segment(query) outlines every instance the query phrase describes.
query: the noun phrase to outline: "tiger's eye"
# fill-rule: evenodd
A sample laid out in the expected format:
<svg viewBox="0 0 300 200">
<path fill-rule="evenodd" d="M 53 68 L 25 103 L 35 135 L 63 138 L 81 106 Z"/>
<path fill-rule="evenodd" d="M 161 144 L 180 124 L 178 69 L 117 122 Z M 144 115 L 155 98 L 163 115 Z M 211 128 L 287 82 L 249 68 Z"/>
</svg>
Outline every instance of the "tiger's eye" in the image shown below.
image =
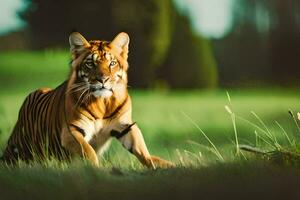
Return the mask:
<svg viewBox="0 0 300 200">
<path fill-rule="evenodd" d="M 116 61 L 111 61 L 109 65 L 111 67 L 115 66 L 117 63 Z"/>
<path fill-rule="evenodd" d="M 91 69 L 94 65 L 94 63 L 92 62 L 86 62 L 85 65 L 89 68 Z"/>
</svg>

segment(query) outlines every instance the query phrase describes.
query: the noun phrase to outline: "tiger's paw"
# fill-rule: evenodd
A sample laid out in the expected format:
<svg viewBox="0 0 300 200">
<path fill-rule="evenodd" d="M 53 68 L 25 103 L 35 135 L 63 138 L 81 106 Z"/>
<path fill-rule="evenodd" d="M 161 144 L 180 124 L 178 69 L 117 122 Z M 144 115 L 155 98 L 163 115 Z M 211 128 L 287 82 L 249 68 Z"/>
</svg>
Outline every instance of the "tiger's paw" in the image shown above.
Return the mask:
<svg viewBox="0 0 300 200">
<path fill-rule="evenodd" d="M 163 169 L 174 168 L 177 166 L 175 164 L 171 162 L 160 158 L 155 156 L 151 156 L 152 161 L 154 166 L 153 168 L 155 169 L 159 168 Z"/>
</svg>

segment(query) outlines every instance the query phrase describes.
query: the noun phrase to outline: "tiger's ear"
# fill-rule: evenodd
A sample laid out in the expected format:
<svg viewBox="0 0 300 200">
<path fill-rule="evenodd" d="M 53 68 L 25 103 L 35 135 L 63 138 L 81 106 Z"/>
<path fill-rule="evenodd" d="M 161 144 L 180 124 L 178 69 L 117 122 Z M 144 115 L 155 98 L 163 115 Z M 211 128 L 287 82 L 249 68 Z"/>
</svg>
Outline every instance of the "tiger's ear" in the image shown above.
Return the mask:
<svg viewBox="0 0 300 200">
<path fill-rule="evenodd" d="M 91 46 L 90 45 L 88 41 L 79 33 L 77 32 L 73 32 L 69 37 L 70 51 L 75 58 L 77 58 L 80 53 L 87 48 Z"/>
<path fill-rule="evenodd" d="M 116 48 L 114 49 L 118 52 L 117 53 L 121 54 L 121 56 L 125 59 L 127 59 L 128 55 L 129 42 L 130 40 L 128 34 L 124 32 L 119 33 L 116 37 L 115 37 L 111 43 L 112 46 Z"/>
</svg>

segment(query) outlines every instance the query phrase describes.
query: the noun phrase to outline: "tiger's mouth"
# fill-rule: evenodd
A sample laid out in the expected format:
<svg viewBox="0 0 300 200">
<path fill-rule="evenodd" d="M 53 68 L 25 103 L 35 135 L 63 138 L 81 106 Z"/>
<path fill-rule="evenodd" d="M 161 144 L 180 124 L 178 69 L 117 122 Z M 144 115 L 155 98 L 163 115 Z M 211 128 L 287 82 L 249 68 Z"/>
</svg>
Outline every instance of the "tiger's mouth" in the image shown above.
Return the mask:
<svg viewBox="0 0 300 200">
<path fill-rule="evenodd" d="M 91 85 L 90 88 L 91 93 L 96 97 L 101 97 L 105 98 L 109 97 L 113 94 L 113 90 L 110 88 L 108 88 L 103 85 Z"/>
</svg>

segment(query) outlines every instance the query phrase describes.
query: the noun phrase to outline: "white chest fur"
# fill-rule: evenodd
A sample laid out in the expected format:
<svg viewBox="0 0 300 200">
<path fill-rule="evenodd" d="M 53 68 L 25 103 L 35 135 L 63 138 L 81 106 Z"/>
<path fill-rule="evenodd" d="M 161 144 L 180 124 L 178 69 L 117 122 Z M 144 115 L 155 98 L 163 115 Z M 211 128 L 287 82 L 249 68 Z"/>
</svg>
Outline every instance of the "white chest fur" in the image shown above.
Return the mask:
<svg viewBox="0 0 300 200">
<path fill-rule="evenodd" d="M 111 130 L 114 129 L 119 130 L 120 125 L 117 120 L 111 120 L 113 121 L 107 120 L 98 120 L 91 122 L 85 124 L 85 128 L 84 129 L 85 133 L 85 137 L 84 137 L 87 142 L 92 145 L 92 146 L 98 154 L 101 154 L 109 147 L 110 141 L 111 136 L 110 135 Z"/>
<path fill-rule="evenodd" d="M 103 121 L 99 119 L 98 120 L 92 121 L 86 121 L 83 123 L 83 127 L 82 127 L 85 133 L 85 137 L 83 138 L 88 142 L 90 142 L 92 138 L 98 135 L 103 127 Z"/>
<path fill-rule="evenodd" d="M 98 119 L 93 121 L 82 115 L 79 123 L 80 125 L 79 127 L 84 130 L 84 138 L 98 153 L 102 151 L 105 146 L 108 146 L 111 136 L 111 131 L 113 130 L 120 131 L 124 129 L 124 125 L 132 123 L 129 116 L 130 116 L 130 112 L 125 112 L 123 115 L 118 118 L 112 119 L 102 120 L 104 119 Z"/>
</svg>

